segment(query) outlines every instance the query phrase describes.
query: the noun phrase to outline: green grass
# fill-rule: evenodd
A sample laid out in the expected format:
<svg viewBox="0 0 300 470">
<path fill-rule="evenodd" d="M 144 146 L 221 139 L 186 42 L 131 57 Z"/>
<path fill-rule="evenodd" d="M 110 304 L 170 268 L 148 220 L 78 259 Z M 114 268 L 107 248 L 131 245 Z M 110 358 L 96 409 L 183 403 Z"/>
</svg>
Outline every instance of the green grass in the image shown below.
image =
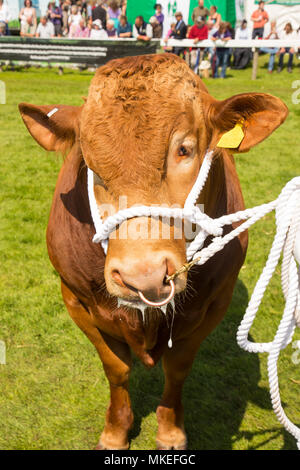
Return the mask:
<svg viewBox="0 0 300 470">
<path fill-rule="evenodd" d="M 0 339 L 7 343 L 7 364 L 0 367 L 0 449 L 90 449 L 96 444 L 102 428 L 109 396 L 107 382 L 94 347 L 68 316 L 61 298 L 59 280 L 48 259 L 45 240 L 45 233 L 51 201 L 61 161 L 51 154 L 47 154 L 31 139 L 19 117 L 17 104 L 23 100 L 37 104 L 81 104 L 81 96 L 87 95 L 91 74 L 67 71 L 63 77 L 58 76 L 56 70 L 30 69 L 22 72 L 4 72 L 0 77 L 7 85 L 7 104 L 0 106 L 1 165 L 0 180 L 0 287 Z M 184 389 L 185 420 L 190 449 L 296 449 L 294 439 L 283 431 L 271 409 L 266 371 L 266 355 L 252 355 L 239 349 L 235 339 L 236 331 L 267 256 L 274 235 L 274 216 L 270 215 L 251 229 L 248 255 L 237 284 L 231 306 L 223 322 L 202 345 Z M 288 180 L 300 174 L 300 154 L 297 140 L 300 121 L 300 105 L 292 105 L 292 82 L 299 78 L 299 69 L 295 69 L 292 75 L 286 73 L 267 75 L 264 56 L 261 60 L 257 82 L 251 81 L 251 70 L 228 72 L 230 76 L 227 80 L 206 80 L 210 93 L 220 99 L 239 93 L 250 91 L 269 92 L 283 99 L 291 111 L 285 124 L 266 141 L 248 153 L 235 157 L 247 208 L 274 199 Z M 131 393 L 136 421 L 131 436 L 131 449 L 149 449 L 155 447 L 156 420 L 155 413 L 162 392 L 163 378 L 160 365 L 149 372 L 136 360 L 131 379 Z M 282 314 L 283 305 L 278 268 L 264 299 L 259 315 L 251 331 L 251 338 L 257 341 L 266 341 L 272 338 Z M 300 385 L 290 379 L 300 381 L 299 368 L 291 362 L 293 348 L 289 346 L 280 356 L 279 371 L 282 399 L 288 416 L 300 425 Z M 299 330 L 295 338 L 300 339 Z"/>
</svg>

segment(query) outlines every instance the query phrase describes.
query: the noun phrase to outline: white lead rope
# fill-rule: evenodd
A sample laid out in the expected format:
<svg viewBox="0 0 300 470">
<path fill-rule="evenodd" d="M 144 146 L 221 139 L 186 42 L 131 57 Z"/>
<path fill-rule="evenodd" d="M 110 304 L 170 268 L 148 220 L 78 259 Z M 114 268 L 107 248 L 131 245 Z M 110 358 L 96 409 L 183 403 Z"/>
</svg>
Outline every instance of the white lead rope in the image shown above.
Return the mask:
<svg viewBox="0 0 300 470">
<path fill-rule="evenodd" d="M 93 241 L 101 244 L 106 254 L 110 234 L 123 222 L 134 217 L 164 217 L 184 220 L 197 225 L 199 232 L 191 243 L 187 244 L 186 250 L 187 260 L 197 260 L 197 265 L 202 265 L 215 254 L 221 250 L 231 241 L 268 213 L 276 209 L 276 216 L 277 232 L 266 264 L 255 288 L 243 319 L 237 333 L 237 341 L 240 347 L 249 352 L 261 353 L 268 352 L 268 372 L 272 405 L 278 419 L 288 432 L 292 434 L 297 441 L 297 446 L 300 451 L 300 429 L 289 420 L 282 408 L 278 384 L 277 363 L 280 351 L 291 342 L 297 324 L 300 328 L 300 273 L 296 263 L 300 261 L 300 177 L 293 178 L 283 189 L 280 195 L 275 201 L 214 219 L 205 214 L 195 205 L 206 181 L 211 167 L 214 151 L 207 151 L 196 181 L 187 199 L 183 209 L 175 209 L 162 207 L 140 206 L 122 210 L 102 221 L 94 193 L 94 173 L 88 168 L 88 190 L 91 212 L 96 232 Z M 248 340 L 248 335 L 263 297 L 265 291 L 273 274 L 283 252 L 281 281 L 286 304 L 282 319 L 279 325 L 273 341 L 266 343 L 253 343 Z M 223 227 L 242 221 L 245 221 L 223 237 Z M 208 247 L 202 248 L 208 234 L 214 238 Z M 297 344 L 300 350 L 300 340 Z"/>
<path fill-rule="evenodd" d="M 299 244 L 300 214 L 300 178 L 295 178 L 286 185 L 277 201 L 276 214 L 277 231 L 266 264 L 254 290 L 243 319 L 237 333 L 237 341 L 240 347 L 249 352 L 259 353 L 268 352 L 268 373 L 270 389 L 270 393 L 273 409 L 279 421 L 296 439 L 298 448 L 300 451 L 300 428 L 291 422 L 284 412 L 281 402 L 279 389 L 277 365 L 280 351 L 286 347 L 292 340 L 296 325 L 300 326 L 300 320 L 299 309 L 300 305 L 299 276 L 300 272 L 295 260 L 296 245 Z M 254 343 L 248 340 L 248 335 L 267 287 L 278 263 L 282 251 L 283 253 L 281 276 L 282 288 L 285 299 L 285 309 L 273 341 L 266 343 Z M 299 350 L 300 345 L 298 341 Z"/>
</svg>

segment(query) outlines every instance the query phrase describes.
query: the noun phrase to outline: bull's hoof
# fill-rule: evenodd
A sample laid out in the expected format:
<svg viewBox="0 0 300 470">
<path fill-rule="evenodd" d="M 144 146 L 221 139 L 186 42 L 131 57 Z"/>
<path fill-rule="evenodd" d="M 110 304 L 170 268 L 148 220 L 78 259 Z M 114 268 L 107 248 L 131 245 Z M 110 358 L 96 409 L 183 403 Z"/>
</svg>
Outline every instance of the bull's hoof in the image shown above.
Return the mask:
<svg viewBox="0 0 300 470">
<path fill-rule="evenodd" d="M 97 445 L 94 449 L 95 450 L 128 450 L 129 448 L 129 443 L 128 443 L 124 446 L 117 446 L 105 445 L 100 439 L 99 443 Z"/>
<path fill-rule="evenodd" d="M 100 441 L 94 449 L 95 450 L 107 450 L 101 443 Z"/>
<path fill-rule="evenodd" d="M 157 440 L 156 443 L 156 449 L 159 450 L 186 450 L 187 448 L 187 441 L 184 441 L 184 442 L 177 445 L 175 445 L 165 444 L 160 441 Z"/>
</svg>

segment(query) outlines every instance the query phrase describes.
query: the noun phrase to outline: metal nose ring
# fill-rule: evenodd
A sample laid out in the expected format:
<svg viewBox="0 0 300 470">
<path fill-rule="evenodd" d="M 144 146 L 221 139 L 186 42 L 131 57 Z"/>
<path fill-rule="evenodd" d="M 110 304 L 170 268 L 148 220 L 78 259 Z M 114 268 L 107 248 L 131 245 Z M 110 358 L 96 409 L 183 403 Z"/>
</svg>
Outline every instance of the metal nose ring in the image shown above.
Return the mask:
<svg viewBox="0 0 300 470">
<path fill-rule="evenodd" d="M 173 280 L 170 280 L 171 291 L 168 297 L 162 301 L 160 302 L 153 302 L 148 300 L 141 291 L 138 291 L 138 294 L 141 300 L 146 304 L 153 307 L 160 307 L 165 305 L 170 302 L 170 300 L 174 297 L 175 293 L 175 284 Z"/>
</svg>

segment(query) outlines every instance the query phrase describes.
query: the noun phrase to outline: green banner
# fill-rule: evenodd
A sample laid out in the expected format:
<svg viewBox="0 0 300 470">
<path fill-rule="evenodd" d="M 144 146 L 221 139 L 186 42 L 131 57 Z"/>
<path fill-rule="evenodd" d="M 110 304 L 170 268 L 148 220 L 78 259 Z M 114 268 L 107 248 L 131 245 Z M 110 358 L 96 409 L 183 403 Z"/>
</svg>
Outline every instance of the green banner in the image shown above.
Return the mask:
<svg viewBox="0 0 300 470">
<path fill-rule="evenodd" d="M 236 11 L 235 0 L 205 0 L 204 6 L 210 9 L 211 6 L 217 6 L 217 12 L 221 14 L 222 21 L 226 21 L 230 22 L 233 27 L 235 27 L 236 19 Z M 193 24 L 191 19 L 192 15 L 193 9 L 198 6 L 198 0 L 190 0 L 189 24 Z"/>
<path fill-rule="evenodd" d="M 141 15 L 145 18 L 143 19 L 148 22 L 150 17 L 154 15 L 155 14 L 154 7 L 155 2 L 151 0 L 151 1 L 148 0 L 141 2 L 133 0 L 128 0 L 127 3 L 127 14 L 128 20 L 131 24 L 132 26 L 135 22 L 135 18 Z"/>
<path fill-rule="evenodd" d="M 184 20 L 189 24 L 192 25 L 192 13 L 194 8 L 198 6 L 198 0 L 160 0 L 159 3 L 161 3 L 163 8 L 163 13 L 165 16 L 164 26 L 166 31 L 169 27 L 171 22 L 174 21 L 174 13 L 178 10 L 182 12 Z M 136 16 L 142 15 L 147 23 L 150 17 L 155 14 L 154 6 L 155 2 L 154 0 L 145 0 L 141 1 L 133 0 L 127 0 L 127 15 L 130 23 L 134 24 Z M 221 15 L 223 21 L 229 21 L 234 28 L 236 21 L 236 0 L 204 0 L 204 6 L 209 9 L 211 6 L 215 5 Z"/>
</svg>

